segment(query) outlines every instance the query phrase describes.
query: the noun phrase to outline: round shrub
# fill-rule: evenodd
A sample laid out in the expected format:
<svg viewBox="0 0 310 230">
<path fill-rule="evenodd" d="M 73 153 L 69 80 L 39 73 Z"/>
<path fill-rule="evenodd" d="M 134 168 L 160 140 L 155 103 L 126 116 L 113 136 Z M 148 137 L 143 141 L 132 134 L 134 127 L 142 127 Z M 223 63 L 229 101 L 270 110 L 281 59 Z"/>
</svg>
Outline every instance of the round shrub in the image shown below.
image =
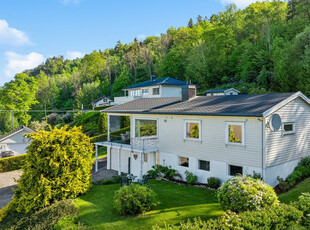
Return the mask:
<svg viewBox="0 0 310 230">
<path fill-rule="evenodd" d="M 217 189 L 220 187 L 221 182 L 219 178 L 213 177 L 209 177 L 207 181 L 208 181 L 208 185 L 210 188 Z"/>
<path fill-rule="evenodd" d="M 82 133 L 81 128 L 76 127 L 69 129 L 68 126 L 52 129 L 51 126 L 49 131 L 41 130 L 34 133 L 27 134 L 28 138 L 33 139 L 29 145 L 23 167 L 23 173 L 18 182 L 18 188 L 15 193 L 13 199 L 16 206 L 16 210 L 20 212 L 25 212 L 34 211 L 50 205 L 56 201 L 68 198 L 74 198 L 86 192 L 90 187 L 92 182 L 91 177 L 93 146 L 90 142 L 89 137 Z"/>
<path fill-rule="evenodd" d="M 125 186 L 121 188 L 115 192 L 114 201 L 114 206 L 117 212 L 121 215 L 136 215 L 150 210 L 155 206 L 157 205 L 155 194 L 152 190 L 146 187 L 144 187 L 134 183 L 132 183 L 128 186 Z"/>
<path fill-rule="evenodd" d="M 218 191 L 218 198 L 220 203 L 225 210 L 230 210 L 236 212 L 240 212 L 250 210 L 259 210 L 266 207 L 273 207 L 278 205 L 278 198 L 272 187 L 262 181 L 258 179 L 254 179 L 250 177 L 236 176 L 225 182 L 222 187 Z"/>
</svg>

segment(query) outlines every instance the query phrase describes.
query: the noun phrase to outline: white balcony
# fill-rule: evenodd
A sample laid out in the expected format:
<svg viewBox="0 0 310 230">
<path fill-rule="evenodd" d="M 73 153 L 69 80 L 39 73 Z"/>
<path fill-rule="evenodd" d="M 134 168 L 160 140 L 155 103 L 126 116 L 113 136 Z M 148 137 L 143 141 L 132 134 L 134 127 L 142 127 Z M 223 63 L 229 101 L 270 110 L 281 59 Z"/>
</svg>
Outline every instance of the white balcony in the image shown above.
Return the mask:
<svg viewBox="0 0 310 230">
<path fill-rule="evenodd" d="M 101 144 L 102 146 L 120 148 L 132 151 L 136 151 L 145 153 L 158 151 L 158 138 L 156 137 L 151 137 L 133 138 L 127 139 L 122 136 L 123 137 L 115 137 L 111 136 L 111 141 L 102 142 Z"/>
</svg>

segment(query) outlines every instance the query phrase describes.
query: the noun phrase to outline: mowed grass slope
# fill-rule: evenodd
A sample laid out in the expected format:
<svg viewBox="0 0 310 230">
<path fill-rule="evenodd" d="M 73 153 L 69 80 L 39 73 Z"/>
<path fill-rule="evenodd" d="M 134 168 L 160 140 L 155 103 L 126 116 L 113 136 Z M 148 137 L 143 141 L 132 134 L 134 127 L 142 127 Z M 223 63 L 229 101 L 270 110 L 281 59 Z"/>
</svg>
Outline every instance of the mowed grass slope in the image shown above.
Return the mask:
<svg viewBox="0 0 310 230">
<path fill-rule="evenodd" d="M 216 192 L 200 188 L 176 185 L 169 182 L 151 180 L 149 183 L 149 187 L 154 190 L 158 197 L 160 204 L 152 211 L 136 217 L 126 217 L 120 216 L 113 211 L 113 199 L 115 191 L 120 188 L 120 184 L 110 185 L 101 185 L 93 186 L 92 188 L 87 194 L 75 199 L 75 202 L 79 208 L 80 218 L 81 222 L 93 229 L 151 229 L 151 227 L 157 224 L 160 226 L 164 226 L 165 222 L 171 224 L 178 224 L 180 221 L 190 219 L 199 216 L 204 220 L 221 215 L 223 212 L 216 198 Z"/>
<path fill-rule="evenodd" d="M 306 179 L 298 184 L 298 185 L 287 192 L 279 196 L 279 200 L 284 203 L 288 204 L 292 201 L 297 201 L 299 196 L 303 193 L 310 193 L 310 178 L 308 178 Z"/>
</svg>

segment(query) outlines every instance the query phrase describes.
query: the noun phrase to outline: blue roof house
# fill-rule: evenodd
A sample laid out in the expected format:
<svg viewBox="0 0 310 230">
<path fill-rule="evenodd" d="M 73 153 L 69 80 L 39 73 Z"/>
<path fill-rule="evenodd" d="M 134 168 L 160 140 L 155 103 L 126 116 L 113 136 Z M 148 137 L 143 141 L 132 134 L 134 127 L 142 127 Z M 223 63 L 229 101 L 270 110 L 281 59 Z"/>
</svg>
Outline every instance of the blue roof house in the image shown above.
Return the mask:
<svg viewBox="0 0 310 230">
<path fill-rule="evenodd" d="M 169 77 L 157 79 L 155 76 L 151 76 L 150 80 L 143 82 L 127 87 L 123 89 L 124 93 L 124 97 L 114 97 L 115 104 L 122 104 L 129 101 L 139 98 L 149 98 L 172 97 L 182 97 L 182 87 L 190 88 L 192 92 L 196 95 L 196 89 L 195 85 L 191 85 L 190 82 L 187 82 L 176 79 Z"/>
</svg>

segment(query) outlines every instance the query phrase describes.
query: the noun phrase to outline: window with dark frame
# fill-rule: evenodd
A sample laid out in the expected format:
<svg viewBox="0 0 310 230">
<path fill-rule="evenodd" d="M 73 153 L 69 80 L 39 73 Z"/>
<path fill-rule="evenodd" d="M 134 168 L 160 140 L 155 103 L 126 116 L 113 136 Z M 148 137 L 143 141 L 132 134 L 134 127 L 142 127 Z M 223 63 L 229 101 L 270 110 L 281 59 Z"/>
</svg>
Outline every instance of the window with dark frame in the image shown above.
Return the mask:
<svg viewBox="0 0 310 230">
<path fill-rule="evenodd" d="M 185 167 L 189 167 L 189 158 L 185 157 L 179 157 L 179 165 Z"/>
<path fill-rule="evenodd" d="M 155 88 L 153 88 L 153 95 L 159 95 L 159 87 Z"/>
<path fill-rule="evenodd" d="M 210 171 L 210 162 L 209 161 L 200 160 L 199 159 L 198 164 L 200 170 Z"/>
<path fill-rule="evenodd" d="M 239 166 L 231 165 L 229 165 L 229 174 L 230 176 L 234 176 L 238 174 L 243 175 L 243 167 Z"/>
</svg>

